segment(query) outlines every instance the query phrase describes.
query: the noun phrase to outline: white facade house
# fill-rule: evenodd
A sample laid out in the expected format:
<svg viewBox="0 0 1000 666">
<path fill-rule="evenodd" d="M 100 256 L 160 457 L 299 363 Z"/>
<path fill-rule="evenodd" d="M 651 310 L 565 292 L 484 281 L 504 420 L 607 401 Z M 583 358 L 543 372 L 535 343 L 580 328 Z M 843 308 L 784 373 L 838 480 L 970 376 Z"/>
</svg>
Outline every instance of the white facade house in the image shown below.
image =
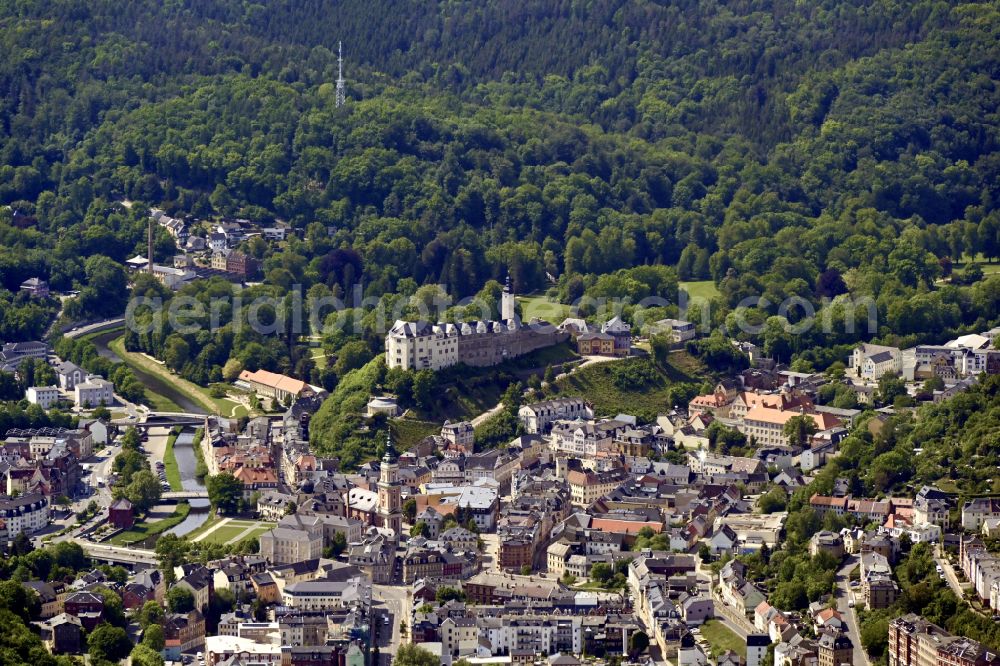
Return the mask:
<svg viewBox="0 0 1000 666">
<path fill-rule="evenodd" d="M 38 405 L 44 409 L 49 409 L 55 405 L 61 398 L 61 393 L 58 387 L 54 386 L 34 386 L 26 389 L 25 396 L 29 403 Z"/>
<path fill-rule="evenodd" d="M 8 535 L 12 538 L 22 532 L 28 535 L 32 534 L 48 526 L 50 517 L 48 499 L 39 493 L 32 493 L 13 497 L 0 497 L 0 519 L 6 523 Z"/>
<path fill-rule="evenodd" d="M 67 360 L 56 365 L 55 369 L 58 379 L 60 388 L 67 391 L 73 391 L 77 383 L 85 382 L 86 373 L 78 366 Z"/>
<path fill-rule="evenodd" d="M 283 591 L 283 604 L 294 609 L 322 611 L 340 608 L 351 607 L 361 601 L 365 594 L 370 594 L 370 590 L 366 591 L 367 584 L 360 578 L 353 578 L 346 581 L 322 580 L 310 580 L 297 582 L 286 585 Z"/>
<path fill-rule="evenodd" d="M 606 451 L 610 449 L 617 426 L 616 422 L 606 422 L 598 423 L 575 421 L 566 421 L 555 424 L 552 429 L 551 445 L 554 450 L 567 452 L 576 457 L 594 458 L 601 451 Z"/>
<path fill-rule="evenodd" d="M 466 448 L 471 450 L 474 442 L 474 427 L 467 421 L 454 422 L 446 421 L 443 426 L 441 432 L 441 437 L 456 446 Z"/>
<path fill-rule="evenodd" d="M 594 414 L 590 405 L 581 398 L 559 398 L 522 406 L 518 412 L 519 419 L 524 426 L 527 434 L 539 434 L 547 432 L 553 423 L 560 420 L 592 419 Z"/>
<path fill-rule="evenodd" d="M 655 322 L 653 326 L 653 332 L 668 335 L 673 343 L 681 343 L 695 338 L 697 334 L 695 324 L 689 321 L 667 318 Z"/>
<path fill-rule="evenodd" d="M 85 381 L 76 385 L 74 389 L 76 405 L 81 408 L 86 408 L 112 405 L 114 401 L 114 384 L 97 375 L 88 375 Z"/>
<path fill-rule="evenodd" d="M 978 532 L 982 527 L 984 520 L 991 518 L 1000 518 L 1000 499 L 985 497 L 987 498 L 976 498 L 969 501 L 964 504 L 961 511 L 961 522 L 963 529 L 974 532 Z"/>
<path fill-rule="evenodd" d="M 312 532 L 284 527 L 277 527 L 259 536 L 260 550 L 260 555 L 268 561 L 277 564 L 291 564 L 317 558 L 322 555 L 323 541 L 322 530 Z"/>
<path fill-rule="evenodd" d="M 899 373 L 902 369 L 902 354 L 899 348 L 865 343 L 860 345 L 853 351 L 850 366 L 855 375 L 869 381 L 876 381 L 886 373 Z"/>
</svg>

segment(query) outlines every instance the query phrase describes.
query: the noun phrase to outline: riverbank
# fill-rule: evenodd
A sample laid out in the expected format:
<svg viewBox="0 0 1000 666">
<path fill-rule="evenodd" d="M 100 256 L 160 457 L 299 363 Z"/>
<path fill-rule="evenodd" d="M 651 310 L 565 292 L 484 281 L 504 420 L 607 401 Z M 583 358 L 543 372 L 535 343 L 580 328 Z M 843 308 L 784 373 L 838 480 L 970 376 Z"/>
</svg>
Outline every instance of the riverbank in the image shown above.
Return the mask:
<svg viewBox="0 0 1000 666">
<path fill-rule="evenodd" d="M 157 536 L 178 525 L 187 518 L 191 508 L 187 502 L 179 502 L 174 512 L 167 518 L 151 523 L 139 521 L 133 527 L 114 536 L 107 542 L 111 545 L 122 546 L 132 545 L 153 536 Z"/>
<path fill-rule="evenodd" d="M 167 383 L 193 403 L 199 406 L 201 411 L 218 414 L 228 417 L 242 407 L 239 403 L 225 398 L 215 398 L 205 389 L 173 373 L 163 365 L 143 354 L 127 351 L 124 345 L 123 335 L 109 342 L 108 347 L 135 371 L 155 376 L 163 382 Z M 175 410 L 162 410 L 158 407 L 153 407 L 159 411 L 185 411 L 175 405 Z M 161 396 L 150 396 L 154 399 L 170 400 Z"/>
<path fill-rule="evenodd" d="M 172 491 L 183 491 L 183 486 L 179 468 L 174 452 L 174 445 L 179 433 L 175 430 L 169 435 L 164 452 L 163 458 L 165 478 L 169 484 Z"/>
</svg>

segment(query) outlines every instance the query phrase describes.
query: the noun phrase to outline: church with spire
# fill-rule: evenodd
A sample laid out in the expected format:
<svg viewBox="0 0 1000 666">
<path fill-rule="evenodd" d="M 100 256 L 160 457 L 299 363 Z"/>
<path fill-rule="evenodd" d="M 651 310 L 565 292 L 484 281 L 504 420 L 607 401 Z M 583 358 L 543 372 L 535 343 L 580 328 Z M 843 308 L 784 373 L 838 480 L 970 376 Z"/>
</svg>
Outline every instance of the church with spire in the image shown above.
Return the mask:
<svg viewBox="0 0 1000 666">
<path fill-rule="evenodd" d="M 402 515 L 401 484 L 399 480 L 399 469 L 398 456 L 390 433 L 387 437 L 386 449 L 381 461 L 380 470 L 380 479 L 378 485 L 378 519 L 381 527 L 391 529 L 398 535 L 401 533 Z"/>
<path fill-rule="evenodd" d="M 398 455 L 390 434 L 387 438 L 385 452 L 381 460 L 379 480 L 374 491 L 363 487 L 350 487 L 344 495 L 345 517 L 360 520 L 366 527 L 374 527 L 392 530 L 398 538 L 402 529 L 402 485 L 399 478 L 399 468 Z"/>
<path fill-rule="evenodd" d="M 534 319 L 525 324 L 517 314 L 515 294 L 509 274 L 503 288 L 499 305 L 500 320 L 441 322 L 435 324 L 397 320 L 385 338 L 386 362 L 388 367 L 406 370 L 440 369 L 461 363 L 476 367 L 488 367 L 567 340 L 568 333 L 561 331 L 552 323 Z"/>
</svg>

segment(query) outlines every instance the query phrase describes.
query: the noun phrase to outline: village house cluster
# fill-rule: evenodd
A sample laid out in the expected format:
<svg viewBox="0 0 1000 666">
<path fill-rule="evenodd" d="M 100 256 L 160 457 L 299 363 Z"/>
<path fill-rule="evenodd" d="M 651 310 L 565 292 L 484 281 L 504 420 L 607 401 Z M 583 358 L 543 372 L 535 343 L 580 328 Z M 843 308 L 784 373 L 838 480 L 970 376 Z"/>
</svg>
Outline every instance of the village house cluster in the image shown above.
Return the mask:
<svg viewBox="0 0 1000 666">
<path fill-rule="evenodd" d="M 862 662 L 853 609 L 889 609 L 902 594 L 894 574 L 905 544 L 930 543 L 956 547 L 961 568 L 984 605 L 1000 603 L 1000 566 L 985 544 L 1000 532 L 1000 502 L 989 497 L 964 500 L 933 486 L 923 486 L 913 496 L 861 497 L 846 478 L 837 478 L 830 493 L 810 495 L 807 506 L 821 521 L 834 514 L 849 527 L 810 532 L 808 551 L 857 572 L 803 611 L 782 608 L 737 556 L 782 550 L 790 517 L 784 510 L 761 510 L 763 493 L 790 496 L 810 483 L 852 429 L 862 426 L 877 437 L 894 411 L 887 406 L 859 425 L 860 410 L 826 407 L 819 395 L 831 381 L 857 387 L 859 399 L 887 372 L 905 376 L 908 361 L 924 353 L 862 345 L 854 352 L 844 380 L 790 370 L 758 357 L 750 370 L 719 380 L 712 390 L 646 421 L 628 413 L 602 416 L 585 395 L 530 401 L 516 410 L 521 434 L 497 449 L 479 450 L 471 421 L 445 421 L 439 431 L 400 453 L 391 437 L 371 435 L 371 459 L 350 472 L 310 448 L 310 424 L 326 393 L 297 379 L 265 371 L 244 371 L 236 382 L 281 412 L 246 420 L 209 415 L 201 426 L 200 454 L 209 475 L 231 474 L 239 485 L 240 513 L 267 523 L 257 534 L 259 552 L 159 571 L 154 553 L 120 585 L 94 570 L 71 584 L 29 582 L 45 610 L 36 626 L 54 653 L 85 652 L 85 635 L 102 619 L 105 587 L 120 596 L 127 610 L 165 601 L 166 577 L 193 593 L 195 608 L 165 614 L 163 659 L 173 662 L 200 651 L 207 666 L 245 664 L 370 664 L 378 642 L 412 640 L 443 662 L 577 665 L 581 659 L 643 661 L 647 642 L 656 656 L 680 665 L 761 666 L 769 652 L 780 666 L 832 666 Z M 84 421 L 80 429 L 7 432 L 0 457 L 6 488 L 0 506 L 7 539 L 45 529 L 54 499 L 86 489 L 79 463 L 115 435 L 100 421 Z M 408 369 L 448 367 L 473 348 L 484 366 L 518 352 L 495 336 L 521 335 L 516 317 L 504 317 L 507 332 L 478 331 L 472 348 L 463 331 L 403 324 L 394 332 L 403 347 L 389 349 L 386 359 Z M 937 664 L 994 664 L 981 647 L 908 615 L 890 626 L 890 664 L 921 664 L 924 636 L 936 636 Z M 947 356 L 966 359 L 944 386 L 964 386 L 995 367 L 978 339 L 965 335 Z M 625 356 L 627 327 L 612 319 L 593 340 L 601 354 Z M 714 654 L 701 631 L 720 624 L 740 638 L 744 654 Z M 132 526 L 132 506 L 119 499 L 102 518 L 117 530 Z M 214 624 L 211 603 L 219 589 L 230 591 L 237 604 Z M 720 428 L 743 435 L 746 444 L 728 452 L 712 443 Z M 60 385 L 87 383 L 79 368 L 59 364 Z M 372 416 L 399 416 L 385 396 L 368 404 Z M 915 380 L 944 366 L 937 361 L 912 365 Z M 810 425 L 799 438 L 785 426 L 796 417 Z M 687 334 L 682 322 L 671 320 L 662 326 L 680 338 Z M 589 329 L 570 330 L 560 331 L 585 346 Z M 513 295 L 506 289 L 501 309 L 512 315 Z"/>
</svg>

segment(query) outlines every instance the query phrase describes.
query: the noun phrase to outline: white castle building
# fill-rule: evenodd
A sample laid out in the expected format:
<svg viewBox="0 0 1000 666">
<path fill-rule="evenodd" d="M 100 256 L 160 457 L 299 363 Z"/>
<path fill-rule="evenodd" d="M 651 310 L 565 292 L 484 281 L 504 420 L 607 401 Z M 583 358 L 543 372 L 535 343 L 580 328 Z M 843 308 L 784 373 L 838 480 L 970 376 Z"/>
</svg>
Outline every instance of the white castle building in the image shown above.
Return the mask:
<svg viewBox="0 0 1000 666">
<path fill-rule="evenodd" d="M 491 366 L 567 339 L 568 335 L 547 322 L 536 320 L 524 326 L 515 314 L 515 298 L 508 279 L 502 294 L 500 307 L 501 321 L 479 321 L 452 323 L 439 323 L 396 321 L 385 340 L 387 367 L 406 370 L 441 369 L 460 363 L 478 367 Z"/>
</svg>

